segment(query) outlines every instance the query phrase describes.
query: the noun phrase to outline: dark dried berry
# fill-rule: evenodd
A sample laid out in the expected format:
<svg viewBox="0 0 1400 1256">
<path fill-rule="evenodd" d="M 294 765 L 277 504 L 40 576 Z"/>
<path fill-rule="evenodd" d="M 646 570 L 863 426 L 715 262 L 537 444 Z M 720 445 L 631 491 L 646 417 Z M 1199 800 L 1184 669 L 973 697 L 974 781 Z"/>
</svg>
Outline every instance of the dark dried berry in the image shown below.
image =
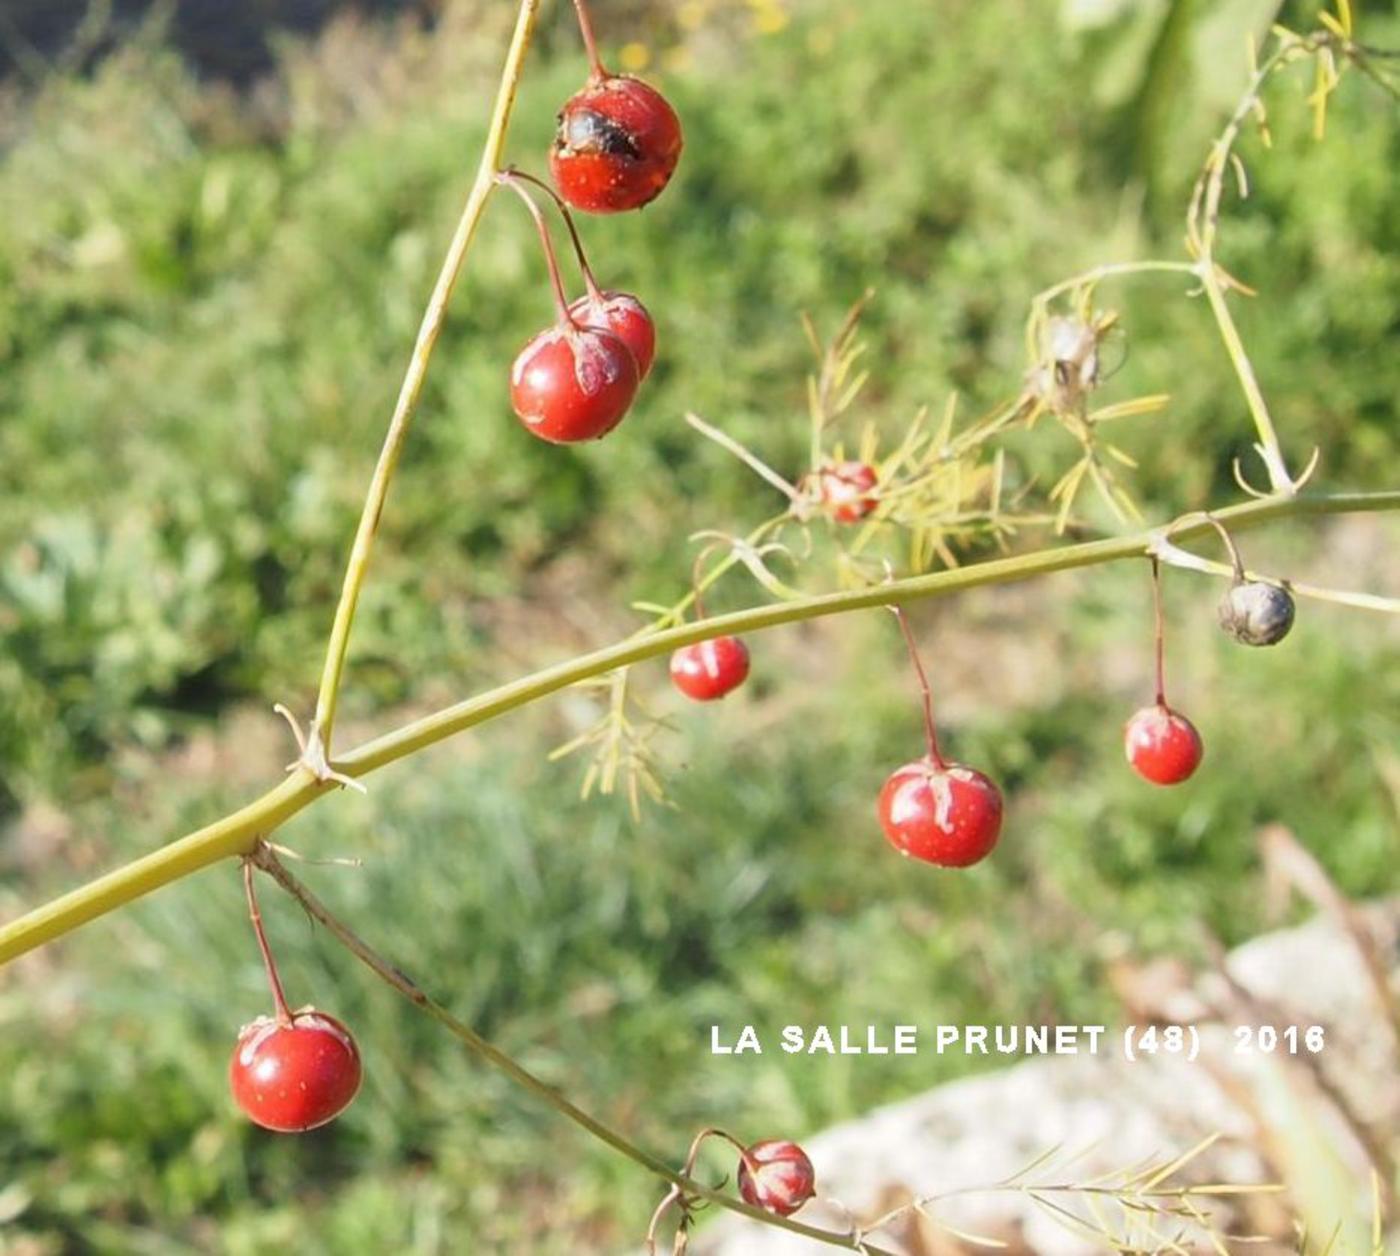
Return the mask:
<svg viewBox="0 0 1400 1256">
<path fill-rule="evenodd" d="M 1261 582 L 1250 581 L 1233 584 L 1219 605 L 1218 614 L 1221 627 L 1239 643 L 1257 647 L 1277 644 L 1288 635 L 1295 618 L 1294 598 L 1282 587 Z"/>
</svg>

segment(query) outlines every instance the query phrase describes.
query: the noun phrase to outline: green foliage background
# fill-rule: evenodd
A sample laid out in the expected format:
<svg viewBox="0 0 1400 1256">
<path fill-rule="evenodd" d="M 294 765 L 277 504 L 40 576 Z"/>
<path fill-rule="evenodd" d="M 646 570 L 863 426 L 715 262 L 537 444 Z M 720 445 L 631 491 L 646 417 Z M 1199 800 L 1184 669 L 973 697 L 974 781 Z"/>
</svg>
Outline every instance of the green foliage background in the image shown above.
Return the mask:
<svg viewBox="0 0 1400 1256">
<path fill-rule="evenodd" d="M 308 854 L 363 856 L 365 868 L 307 873 L 391 955 L 504 1046 L 651 1145 L 677 1154 L 700 1123 L 796 1135 L 952 1076 L 967 1061 L 711 1060 L 709 1024 L 1001 1020 L 1112 1016 L 1101 966 L 1123 950 L 1193 952 L 1206 928 L 1232 941 L 1264 927 L 1253 829 L 1286 820 L 1356 895 L 1395 890 L 1398 659 L 1393 625 L 1314 606 L 1278 651 L 1242 657 L 1211 625 L 1213 588 L 1172 578 L 1175 688 L 1213 747 L 1200 780 L 1171 794 L 1146 792 L 1118 764 L 1120 719 L 1149 692 L 1146 586 L 1141 571 L 1109 571 L 963 600 L 917 615 L 958 754 L 1004 781 L 1013 805 L 999 856 L 968 876 L 939 877 L 882 857 L 870 807 L 880 779 L 917 746 L 916 717 L 896 638 L 879 616 L 770 635 L 755 643 L 757 682 L 717 711 L 678 710 L 668 750 L 676 808 L 633 822 L 614 803 L 578 803 L 575 766 L 543 759 L 588 713 L 573 696 L 376 777 L 369 801 L 337 797 L 284 834 Z M 279 771 L 289 749 L 270 702 L 308 706 L 350 533 L 424 298 L 468 180 L 510 5 L 481 0 L 436 38 L 341 26 L 314 47 L 289 46 L 279 80 L 244 98 L 199 81 L 157 40 L 136 41 L 82 77 L 54 76 L 6 106 L 0 196 L 0 790 L 8 825 L 0 899 L 4 914 L 234 806 Z M 744 527 L 774 509 L 763 488 L 680 422 L 696 408 L 786 467 L 804 451 L 802 309 L 826 328 L 870 284 L 868 409 L 890 432 L 956 388 L 973 414 L 1019 388 L 1027 298 L 1082 266 L 1154 252 L 1174 256 L 1199 145 L 1148 143 L 1160 81 L 1175 84 L 1172 136 L 1206 135 L 1244 66 L 1241 44 L 1190 63 L 1123 25 L 1074 31 L 1054 5 L 812 0 L 779 33 L 750 38 L 740 10 L 688 34 L 665 82 L 687 124 L 687 154 L 674 189 L 646 214 L 585 224 L 599 274 L 647 299 L 662 324 L 663 358 L 633 418 L 603 446 L 561 451 L 530 440 L 508 414 L 505 362 L 550 311 L 534 242 L 510 204 L 494 205 L 458 298 L 389 510 L 353 653 L 347 736 L 625 632 L 628 600 L 682 592 L 692 529 Z M 0 1235 L 35 1252 L 383 1252 L 628 1250 L 651 1211 L 651 1185 L 485 1073 L 274 900 L 268 910 L 292 991 L 353 1021 L 370 1061 L 366 1094 L 332 1130 L 291 1142 L 250 1131 L 228 1109 L 222 1073 L 234 1030 L 266 1001 L 234 878 L 226 869 L 180 886 L 0 974 Z M 1392 487 L 1400 382 L 1400 114 L 1357 81 L 1336 98 L 1328 143 L 1311 142 L 1300 78 L 1272 90 L 1274 152 L 1247 141 L 1253 196 L 1230 211 L 1225 262 L 1262 292 L 1239 316 L 1293 458 L 1319 443 L 1328 486 Z M 1159 519 L 1230 496 L 1229 460 L 1248 446 L 1248 420 L 1204 308 L 1165 278 L 1121 294 L 1132 349 L 1113 394 L 1171 391 L 1170 409 L 1125 431 L 1148 514 Z M 1393 584 L 1392 525 L 1364 524 L 1249 539 L 1258 563 L 1356 587 Z M 522 97 L 513 155 L 533 166 L 582 65 L 559 13 Z M 1031 471 L 1049 476 L 1071 453 L 1047 430 L 1022 450 Z M 1400 44 L 1400 18 L 1383 4 L 1362 15 L 1372 42 Z M 737 580 L 716 603 L 758 598 Z M 600 8 L 610 40 L 625 6 Z M 665 13 L 639 29 L 667 43 Z"/>
</svg>

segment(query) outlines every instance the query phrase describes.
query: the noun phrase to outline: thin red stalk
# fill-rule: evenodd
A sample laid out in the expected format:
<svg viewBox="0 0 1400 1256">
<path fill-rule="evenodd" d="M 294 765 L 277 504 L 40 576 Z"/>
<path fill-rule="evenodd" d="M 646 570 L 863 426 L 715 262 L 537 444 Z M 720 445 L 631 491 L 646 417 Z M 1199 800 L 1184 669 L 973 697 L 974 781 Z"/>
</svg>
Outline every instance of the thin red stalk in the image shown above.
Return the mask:
<svg viewBox="0 0 1400 1256">
<path fill-rule="evenodd" d="M 574 327 L 576 323 L 569 311 L 567 298 L 563 286 L 556 255 L 548 229 L 538 205 L 530 194 L 521 184 L 518 175 L 512 170 L 506 170 L 495 176 L 498 182 L 509 187 L 522 199 L 535 223 L 546 259 L 550 279 L 553 290 L 559 322 L 562 327 Z"/>
<path fill-rule="evenodd" d="M 929 759 L 937 769 L 946 767 L 939 748 L 933 710 L 931 689 L 907 616 L 901 606 L 891 606 L 891 610 L 900 624 L 921 692 Z"/>
<path fill-rule="evenodd" d="M 245 859 L 243 867 L 245 890 L 250 917 L 258 945 L 263 959 L 273 998 L 277 1020 L 284 1025 L 290 1025 L 293 1018 L 286 999 L 280 977 L 264 929 L 254 887 L 254 870 L 252 861 Z"/>
<path fill-rule="evenodd" d="M 601 60 L 591 19 L 585 0 L 573 0 L 583 41 L 590 65 L 591 77 L 601 80 L 610 77 Z"/>
<path fill-rule="evenodd" d="M 1227 551 L 1234 573 L 1235 583 L 1239 584 L 1245 582 L 1245 570 L 1241 554 L 1228 530 L 1208 511 L 1204 511 L 1203 516 L 1216 530 L 1220 536 Z"/>
<path fill-rule="evenodd" d="M 1165 623 L 1161 584 L 1160 560 L 1154 555 L 1151 559 L 1151 564 L 1154 610 L 1155 644 L 1156 699 L 1158 706 L 1166 706 L 1165 691 L 1164 641 L 1165 631 Z"/>
<path fill-rule="evenodd" d="M 565 201 L 552 186 L 532 174 L 512 167 L 510 172 L 513 177 L 526 181 L 546 192 L 552 199 L 559 210 L 570 235 L 579 267 L 590 299 L 601 304 L 604 298 L 587 258 L 574 218 Z"/>
</svg>

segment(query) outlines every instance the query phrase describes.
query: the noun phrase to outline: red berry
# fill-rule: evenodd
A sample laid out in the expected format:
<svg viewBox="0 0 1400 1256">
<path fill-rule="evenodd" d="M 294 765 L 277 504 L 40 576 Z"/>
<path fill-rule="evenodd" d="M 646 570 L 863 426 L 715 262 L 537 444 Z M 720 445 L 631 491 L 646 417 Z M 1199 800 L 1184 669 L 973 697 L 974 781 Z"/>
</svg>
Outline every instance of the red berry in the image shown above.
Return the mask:
<svg viewBox="0 0 1400 1256">
<path fill-rule="evenodd" d="M 638 367 L 631 350 L 616 334 L 599 328 L 555 325 L 535 336 L 517 356 L 511 372 L 511 401 L 516 414 L 531 432 L 552 443 L 569 443 L 602 437 L 620 422 L 633 401 L 639 384 Z"/>
<path fill-rule="evenodd" d="M 670 180 L 680 157 L 683 139 L 679 120 L 664 96 L 645 83 L 629 76 L 609 75 L 594 79 L 567 101 L 559 116 L 557 133 L 550 155 L 551 170 L 559 192 L 572 207 L 592 213 L 610 213 L 640 208 L 656 198 Z"/>
<path fill-rule="evenodd" d="M 878 813 L 887 839 L 903 854 L 943 867 L 963 867 L 975 864 L 991 852 L 999 839 L 1004 803 L 996 785 L 980 772 L 960 765 L 941 765 L 927 757 L 900 767 L 887 780 L 879 796 Z"/>
<path fill-rule="evenodd" d="M 750 655 L 741 639 L 731 636 L 722 636 L 693 644 L 675 650 L 670 661 L 670 673 L 677 690 L 696 701 L 710 701 L 722 698 L 743 683 L 750 671 Z"/>
<path fill-rule="evenodd" d="M 856 461 L 847 461 L 821 469 L 818 482 L 821 501 L 835 521 L 842 523 L 856 523 L 872 512 L 879 502 L 871 493 L 878 481 L 877 471 L 868 464 Z"/>
<path fill-rule="evenodd" d="M 1186 780 L 1194 773 L 1203 756 L 1203 743 L 1197 730 L 1187 718 L 1163 704 L 1159 703 L 1139 709 L 1128 722 L 1125 731 L 1125 751 L 1129 764 L 1146 780 L 1161 785 L 1173 785 Z"/>
<path fill-rule="evenodd" d="M 648 311 L 636 297 L 622 292 L 607 291 L 600 293 L 601 302 L 586 295 L 569 306 L 569 314 L 581 325 L 607 329 L 626 344 L 636 361 L 639 380 L 644 380 L 650 372 L 655 355 L 656 339 L 655 325 Z"/>
<path fill-rule="evenodd" d="M 781 1140 L 766 1140 L 751 1145 L 741 1157 L 737 1175 L 738 1190 L 746 1203 L 783 1217 L 794 1213 L 815 1195 L 815 1177 L 812 1163 L 801 1147 L 791 1141 Z"/>
<path fill-rule="evenodd" d="M 338 1020 L 309 1008 L 293 1014 L 290 1024 L 262 1016 L 241 1030 L 230 1064 L 229 1077 L 234 1099 L 251 1121 L 266 1129 L 286 1133 L 307 1131 L 328 1123 L 345 1110 L 359 1089 L 362 1074 L 360 1057 L 352 1036 Z"/>
</svg>

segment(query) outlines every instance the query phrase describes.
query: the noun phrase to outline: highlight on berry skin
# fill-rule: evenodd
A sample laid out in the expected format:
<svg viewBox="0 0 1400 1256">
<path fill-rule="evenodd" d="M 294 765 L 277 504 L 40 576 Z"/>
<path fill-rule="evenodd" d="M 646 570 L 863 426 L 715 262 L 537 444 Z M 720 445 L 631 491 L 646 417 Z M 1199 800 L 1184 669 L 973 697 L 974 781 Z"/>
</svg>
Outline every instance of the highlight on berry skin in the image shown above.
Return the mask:
<svg viewBox="0 0 1400 1256">
<path fill-rule="evenodd" d="M 780 1217 L 792 1216 L 815 1195 L 815 1172 L 810 1159 L 800 1146 L 788 1140 L 764 1140 L 750 1145 L 741 1154 L 736 1176 L 739 1193 L 746 1203 Z"/>
<path fill-rule="evenodd" d="M 678 691 L 696 702 L 707 702 L 721 699 L 744 683 L 750 671 L 750 654 L 743 641 L 736 637 L 725 635 L 679 648 L 671 656 L 669 667 L 671 679 Z"/>
</svg>

